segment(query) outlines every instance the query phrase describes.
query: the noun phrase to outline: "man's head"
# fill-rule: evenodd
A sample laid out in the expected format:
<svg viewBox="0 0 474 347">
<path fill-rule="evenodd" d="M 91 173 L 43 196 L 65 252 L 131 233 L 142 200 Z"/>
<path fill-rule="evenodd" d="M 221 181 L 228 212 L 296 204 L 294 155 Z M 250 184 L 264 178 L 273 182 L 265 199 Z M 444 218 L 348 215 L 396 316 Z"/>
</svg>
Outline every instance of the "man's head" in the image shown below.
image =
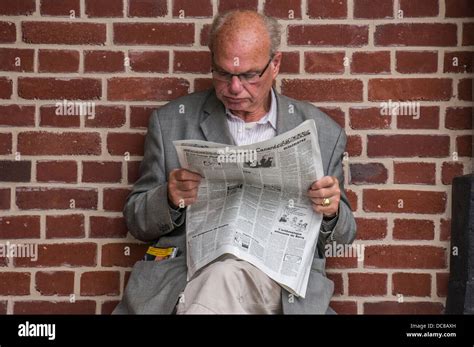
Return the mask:
<svg viewBox="0 0 474 347">
<path fill-rule="evenodd" d="M 224 104 L 228 108 L 237 115 L 247 117 L 251 120 L 263 116 L 268 110 L 270 91 L 273 82 L 278 74 L 281 60 L 281 54 L 278 50 L 281 38 L 279 24 L 272 18 L 257 13 L 253 11 L 237 11 L 226 12 L 216 17 L 211 28 L 209 47 L 212 53 L 213 81 L 217 96 Z"/>
</svg>

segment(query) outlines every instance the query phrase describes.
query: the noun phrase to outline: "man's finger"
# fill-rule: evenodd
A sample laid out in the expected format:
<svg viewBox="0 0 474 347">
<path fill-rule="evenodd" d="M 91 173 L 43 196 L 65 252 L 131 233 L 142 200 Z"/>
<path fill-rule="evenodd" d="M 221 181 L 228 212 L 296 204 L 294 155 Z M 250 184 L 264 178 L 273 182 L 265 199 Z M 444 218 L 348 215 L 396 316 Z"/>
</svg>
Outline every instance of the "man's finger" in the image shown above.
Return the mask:
<svg viewBox="0 0 474 347">
<path fill-rule="evenodd" d="M 181 181 L 193 181 L 200 182 L 202 178 L 200 174 L 184 169 L 178 169 L 180 170 L 176 172 L 175 175 L 176 180 Z"/>
<path fill-rule="evenodd" d="M 312 184 L 311 189 L 316 190 L 318 189 L 331 187 L 337 183 L 337 178 L 330 176 L 325 176 L 320 179 L 316 181 Z"/>
</svg>

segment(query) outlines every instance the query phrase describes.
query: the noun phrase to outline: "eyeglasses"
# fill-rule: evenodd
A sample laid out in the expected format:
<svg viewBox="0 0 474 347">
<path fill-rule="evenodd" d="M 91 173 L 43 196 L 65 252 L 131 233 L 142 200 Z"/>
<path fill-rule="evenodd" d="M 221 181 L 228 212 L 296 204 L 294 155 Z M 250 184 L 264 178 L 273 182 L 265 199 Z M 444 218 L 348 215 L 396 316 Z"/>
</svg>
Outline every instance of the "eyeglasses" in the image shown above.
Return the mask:
<svg viewBox="0 0 474 347">
<path fill-rule="evenodd" d="M 261 72 L 250 72 L 238 74 L 232 74 L 225 71 L 214 69 L 211 70 L 213 78 L 220 81 L 229 83 L 234 76 L 238 77 L 241 83 L 254 84 L 258 83 L 268 68 L 268 67 L 273 59 L 273 57 L 271 57 L 267 64 Z"/>
</svg>

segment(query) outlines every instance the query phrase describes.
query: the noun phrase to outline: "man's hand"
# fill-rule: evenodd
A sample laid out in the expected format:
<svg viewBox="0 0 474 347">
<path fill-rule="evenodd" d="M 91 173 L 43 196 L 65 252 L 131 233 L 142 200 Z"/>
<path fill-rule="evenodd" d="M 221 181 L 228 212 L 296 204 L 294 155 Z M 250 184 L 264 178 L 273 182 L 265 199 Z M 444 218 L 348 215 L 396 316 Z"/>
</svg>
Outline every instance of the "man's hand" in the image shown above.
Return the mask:
<svg viewBox="0 0 474 347">
<path fill-rule="evenodd" d="M 195 202 L 197 198 L 198 189 L 200 182 L 202 178 L 199 174 L 185 169 L 176 169 L 171 171 L 168 178 L 168 200 L 174 205 L 173 208 L 189 206 Z"/>
<path fill-rule="evenodd" d="M 331 217 L 335 216 L 338 212 L 339 205 L 341 192 L 340 193 L 339 183 L 337 178 L 332 176 L 325 176 L 320 179 L 314 182 L 313 183 L 308 191 L 308 195 L 312 202 L 312 206 L 314 211 L 320 213 L 327 217 Z M 330 200 L 330 204 L 327 206 L 323 206 L 323 200 L 327 198 Z"/>
</svg>

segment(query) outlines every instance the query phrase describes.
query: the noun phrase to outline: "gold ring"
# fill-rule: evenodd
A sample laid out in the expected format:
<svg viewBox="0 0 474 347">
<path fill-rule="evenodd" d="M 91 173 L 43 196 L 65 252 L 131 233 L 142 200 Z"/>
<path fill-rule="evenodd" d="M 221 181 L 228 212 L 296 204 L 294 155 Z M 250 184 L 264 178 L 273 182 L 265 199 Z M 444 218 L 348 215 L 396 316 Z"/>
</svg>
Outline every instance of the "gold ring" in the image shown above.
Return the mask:
<svg viewBox="0 0 474 347">
<path fill-rule="evenodd" d="M 331 202 L 330 198 L 324 198 L 321 204 L 324 207 L 326 207 L 330 205 L 331 203 Z"/>
</svg>

